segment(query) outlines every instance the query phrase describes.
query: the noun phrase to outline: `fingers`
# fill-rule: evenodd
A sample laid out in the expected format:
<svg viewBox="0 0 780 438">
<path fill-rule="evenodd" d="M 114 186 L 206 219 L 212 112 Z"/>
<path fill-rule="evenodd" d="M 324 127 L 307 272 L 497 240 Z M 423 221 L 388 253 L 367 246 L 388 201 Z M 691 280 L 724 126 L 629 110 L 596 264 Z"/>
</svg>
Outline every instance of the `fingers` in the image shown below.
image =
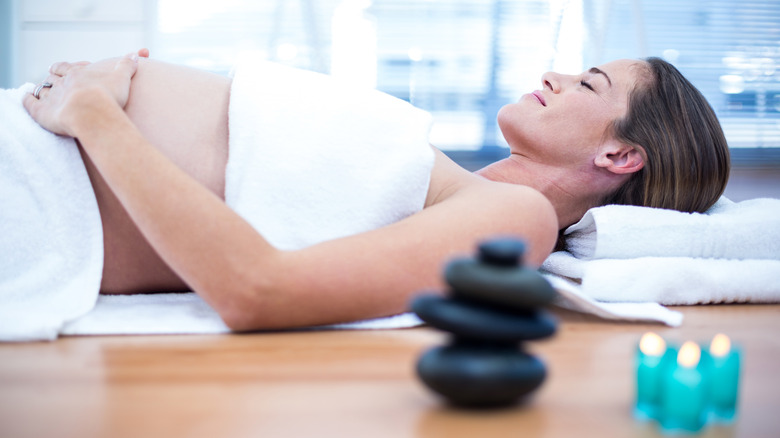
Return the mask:
<svg viewBox="0 0 780 438">
<path fill-rule="evenodd" d="M 50 92 L 50 88 L 57 84 L 62 80 L 62 76 L 53 75 L 49 75 L 44 81 L 37 85 L 34 91 L 30 93 L 35 99 L 39 100 L 45 98 L 45 95 Z"/>
<path fill-rule="evenodd" d="M 65 76 L 68 72 L 74 68 L 82 67 L 92 64 L 88 61 L 80 61 L 78 62 L 54 62 L 49 68 L 49 73 L 59 76 Z M 147 58 L 150 56 L 150 52 L 148 48 L 140 48 L 137 52 L 126 55 L 126 57 L 130 57 L 131 59 L 140 57 Z"/>
<path fill-rule="evenodd" d="M 81 61 L 72 63 L 68 62 L 56 62 L 52 64 L 49 68 L 49 73 L 59 76 L 65 76 L 68 72 L 74 68 L 78 68 L 87 66 L 92 63 L 89 61 Z"/>
<path fill-rule="evenodd" d="M 45 129 L 55 134 L 72 136 L 63 127 L 58 120 L 58 115 L 61 105 L 47 101 L 40 100 L 33 95 L 28 93 L 23 96 L 22 101 L 23 106 L 35 122 Z"/>
<path fill-rule="evenodd" d="M 92 64 L 88 61 L 71 62 L 56 62 L 52 64 L 49 68 L 49 73 L 55 75 L 62 77 L 66 75 L 70 71 L 75 68 L 79 68 Z"/>
<path fill-rule="evenodd" d="M 36 117 L 37 109 L 40 101 L 34 97 L 31 93 L 25 94 L 22 102 L 24 107 L 30 115 L 34 118 Z"/>
<path fill-rule="evenodd" d="M 62 80 L 62 77 L 54 74 L 50 74 L 44 81 L 52 84 L 55 85 Z"/>
<path fill-rule="evenodd" d="M 67 74 L 72 68 L 82 66 L 86 64 L 80 63 L 56 62 L 51 65 L 49 69 L 49 73 L 59 76 L 63 76 Z"/>
<path fill-rule="evenodd" d="M 119 60 L 115 66 L 115 71 L 121 71 L 127 74 L 131 77 L 134 75 L 137 70 L 139 55 L 136 53 L 129 53 Z"/>
</svg>

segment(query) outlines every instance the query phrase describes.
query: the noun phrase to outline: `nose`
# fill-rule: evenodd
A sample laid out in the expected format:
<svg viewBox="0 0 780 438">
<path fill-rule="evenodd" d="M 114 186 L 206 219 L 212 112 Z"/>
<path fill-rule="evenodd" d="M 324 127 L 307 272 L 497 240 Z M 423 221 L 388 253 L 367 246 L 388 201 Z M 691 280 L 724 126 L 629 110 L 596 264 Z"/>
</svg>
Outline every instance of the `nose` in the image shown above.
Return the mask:
<svg viewBox="0 0 780 438">
<path fill-rule="evenodd" d="M 542 81 L 543 87 L 548 88 L 554 93 L 558 93 L 560 91 L 563 77 L 561 74 L 553 72 L 547 72 L 542 75 Z"/>
</svg>

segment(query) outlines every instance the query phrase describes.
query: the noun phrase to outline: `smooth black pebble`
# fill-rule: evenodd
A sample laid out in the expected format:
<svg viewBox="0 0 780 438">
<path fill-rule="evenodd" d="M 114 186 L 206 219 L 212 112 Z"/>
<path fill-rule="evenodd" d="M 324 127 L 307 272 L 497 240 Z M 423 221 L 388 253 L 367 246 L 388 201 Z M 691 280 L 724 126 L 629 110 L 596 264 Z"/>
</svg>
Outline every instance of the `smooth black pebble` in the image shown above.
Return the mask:
<svg viewBox="0 0 780 438">
<path fill-rule="evenodd" d="M 433 295 L 420 295 L 412 301 L 411 308 L 423 321 L 437 328 L 454 334 L 459 337 L 477 340 L 507 342 L 517 342 L 545 338 L 554 334 L 557 326 L 556 321 L 549 313 L 541 309 L 535 310 L 530 310 L 520 313 L 516 311 L 504 311 L 486 305 Z"/>
<path fill-rule="evenodd" d="M 545 379 L 546 373 L 544 364 L 536 358 L 519 350 L 515 345 L 500 346 L 492 345 L 470 345 L 457 343 L 434 348 L 425 353 L 417 363 L 417 372 L 427 386 L 444 397 L 453 404 L 466 407 L 493 407 L 513 404 L 519 401 L 522 397 L 538 388 Z"/>
<path fill-rule="evenodd" d="M 501 238 L 497 239 L 492 239 L 481 243 L 478 247 L 478 258 L 485 263 L 490 264 L 504 266 L 517 266 L 522 264 L 522 257 L 525 252 L 526 246 L 524 242 L 520 240 L 512 238 Z"/>
<path fill-rule="evenodd" d="M 537 270 L 515 266 L 498 266 L 485 264 L 470 258 L 462 258 L 451 261 L 445 268 L 445 280 L 452 287 L 452 295 L 522 309 L 535 308 L 549 305 L 556 296 L 556 292 L 545 278 Z"/>
</svg>

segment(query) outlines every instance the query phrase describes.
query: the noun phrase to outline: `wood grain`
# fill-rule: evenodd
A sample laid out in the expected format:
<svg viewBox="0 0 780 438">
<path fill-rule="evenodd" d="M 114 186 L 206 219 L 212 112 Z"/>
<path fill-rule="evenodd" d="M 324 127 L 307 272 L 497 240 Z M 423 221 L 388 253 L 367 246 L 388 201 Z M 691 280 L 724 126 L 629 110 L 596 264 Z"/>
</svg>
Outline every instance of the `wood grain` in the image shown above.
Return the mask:
<svg viewBox="0 0 780 438">
<path fill-rule="evenodd" d="M 337 437 L 478 437 L 501 436 L 558 437 L 643 437 L 662 436 L 655 426 L 632 419 L 634 390 L 633 351 L 641 334 L 651 329 L 672 340 L 708 340 L 718 332 L 724 332 L 745 349 L 738 420 L 731 426 L 707 427 L 702 437 L 771 437 L 780 435 L 780 329 L 780 305 L 717 305 L 677 308 L 686 315 L 682 328 L 646 324 L 614 323 L 559 310 L 560 332 L 552 339 L 527 345 L 548 364 L 549 377 L 540 390 L 524 403 L 504 410 L 467 411 L 450 408 L 420 384 L 414 374 L 414 363 L 423 350 L 446 341 L 446 335 L 427 328 L 386 331 L 312 331 L 210 336 L 71 337 L 48 343 L 0 344 L 0 437 Z"/>
</svg>

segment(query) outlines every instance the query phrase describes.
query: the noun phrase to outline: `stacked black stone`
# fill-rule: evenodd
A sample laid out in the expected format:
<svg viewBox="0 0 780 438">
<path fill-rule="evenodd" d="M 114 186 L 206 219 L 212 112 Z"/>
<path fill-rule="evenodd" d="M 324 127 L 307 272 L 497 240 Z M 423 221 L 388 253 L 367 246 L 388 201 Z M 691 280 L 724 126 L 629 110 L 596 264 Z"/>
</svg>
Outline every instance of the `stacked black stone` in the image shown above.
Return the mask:
<svg viewBox="0 0 780 438">
<path fill-rule="evenodd" d="M 541 385 L 546 376 L 545 366 L 539 359 L 523 351 L 522 342 L 553 336 L 556 329 L 556 320 L 542 308 L 551 303 L 556 293 L 547 281 L 535 270 L 522 266 L 522 257 L 525 251 L 524 242 L 514 239 L 495 239 L 479 245 L 478 257 L 457 259 L 449 263 L 445 270 L 445 278 L 451 289 L 450 296 L 422 295 L 412 300 L 412 310 L 429 325 L 451 333 L 453 337 L 448 345 L 433 348 L 422 355 L 417 364 L 417 373 L 426 385 L 455 405 L 467 407 L 488 407 L 514 404 Z"/>
</svg>

